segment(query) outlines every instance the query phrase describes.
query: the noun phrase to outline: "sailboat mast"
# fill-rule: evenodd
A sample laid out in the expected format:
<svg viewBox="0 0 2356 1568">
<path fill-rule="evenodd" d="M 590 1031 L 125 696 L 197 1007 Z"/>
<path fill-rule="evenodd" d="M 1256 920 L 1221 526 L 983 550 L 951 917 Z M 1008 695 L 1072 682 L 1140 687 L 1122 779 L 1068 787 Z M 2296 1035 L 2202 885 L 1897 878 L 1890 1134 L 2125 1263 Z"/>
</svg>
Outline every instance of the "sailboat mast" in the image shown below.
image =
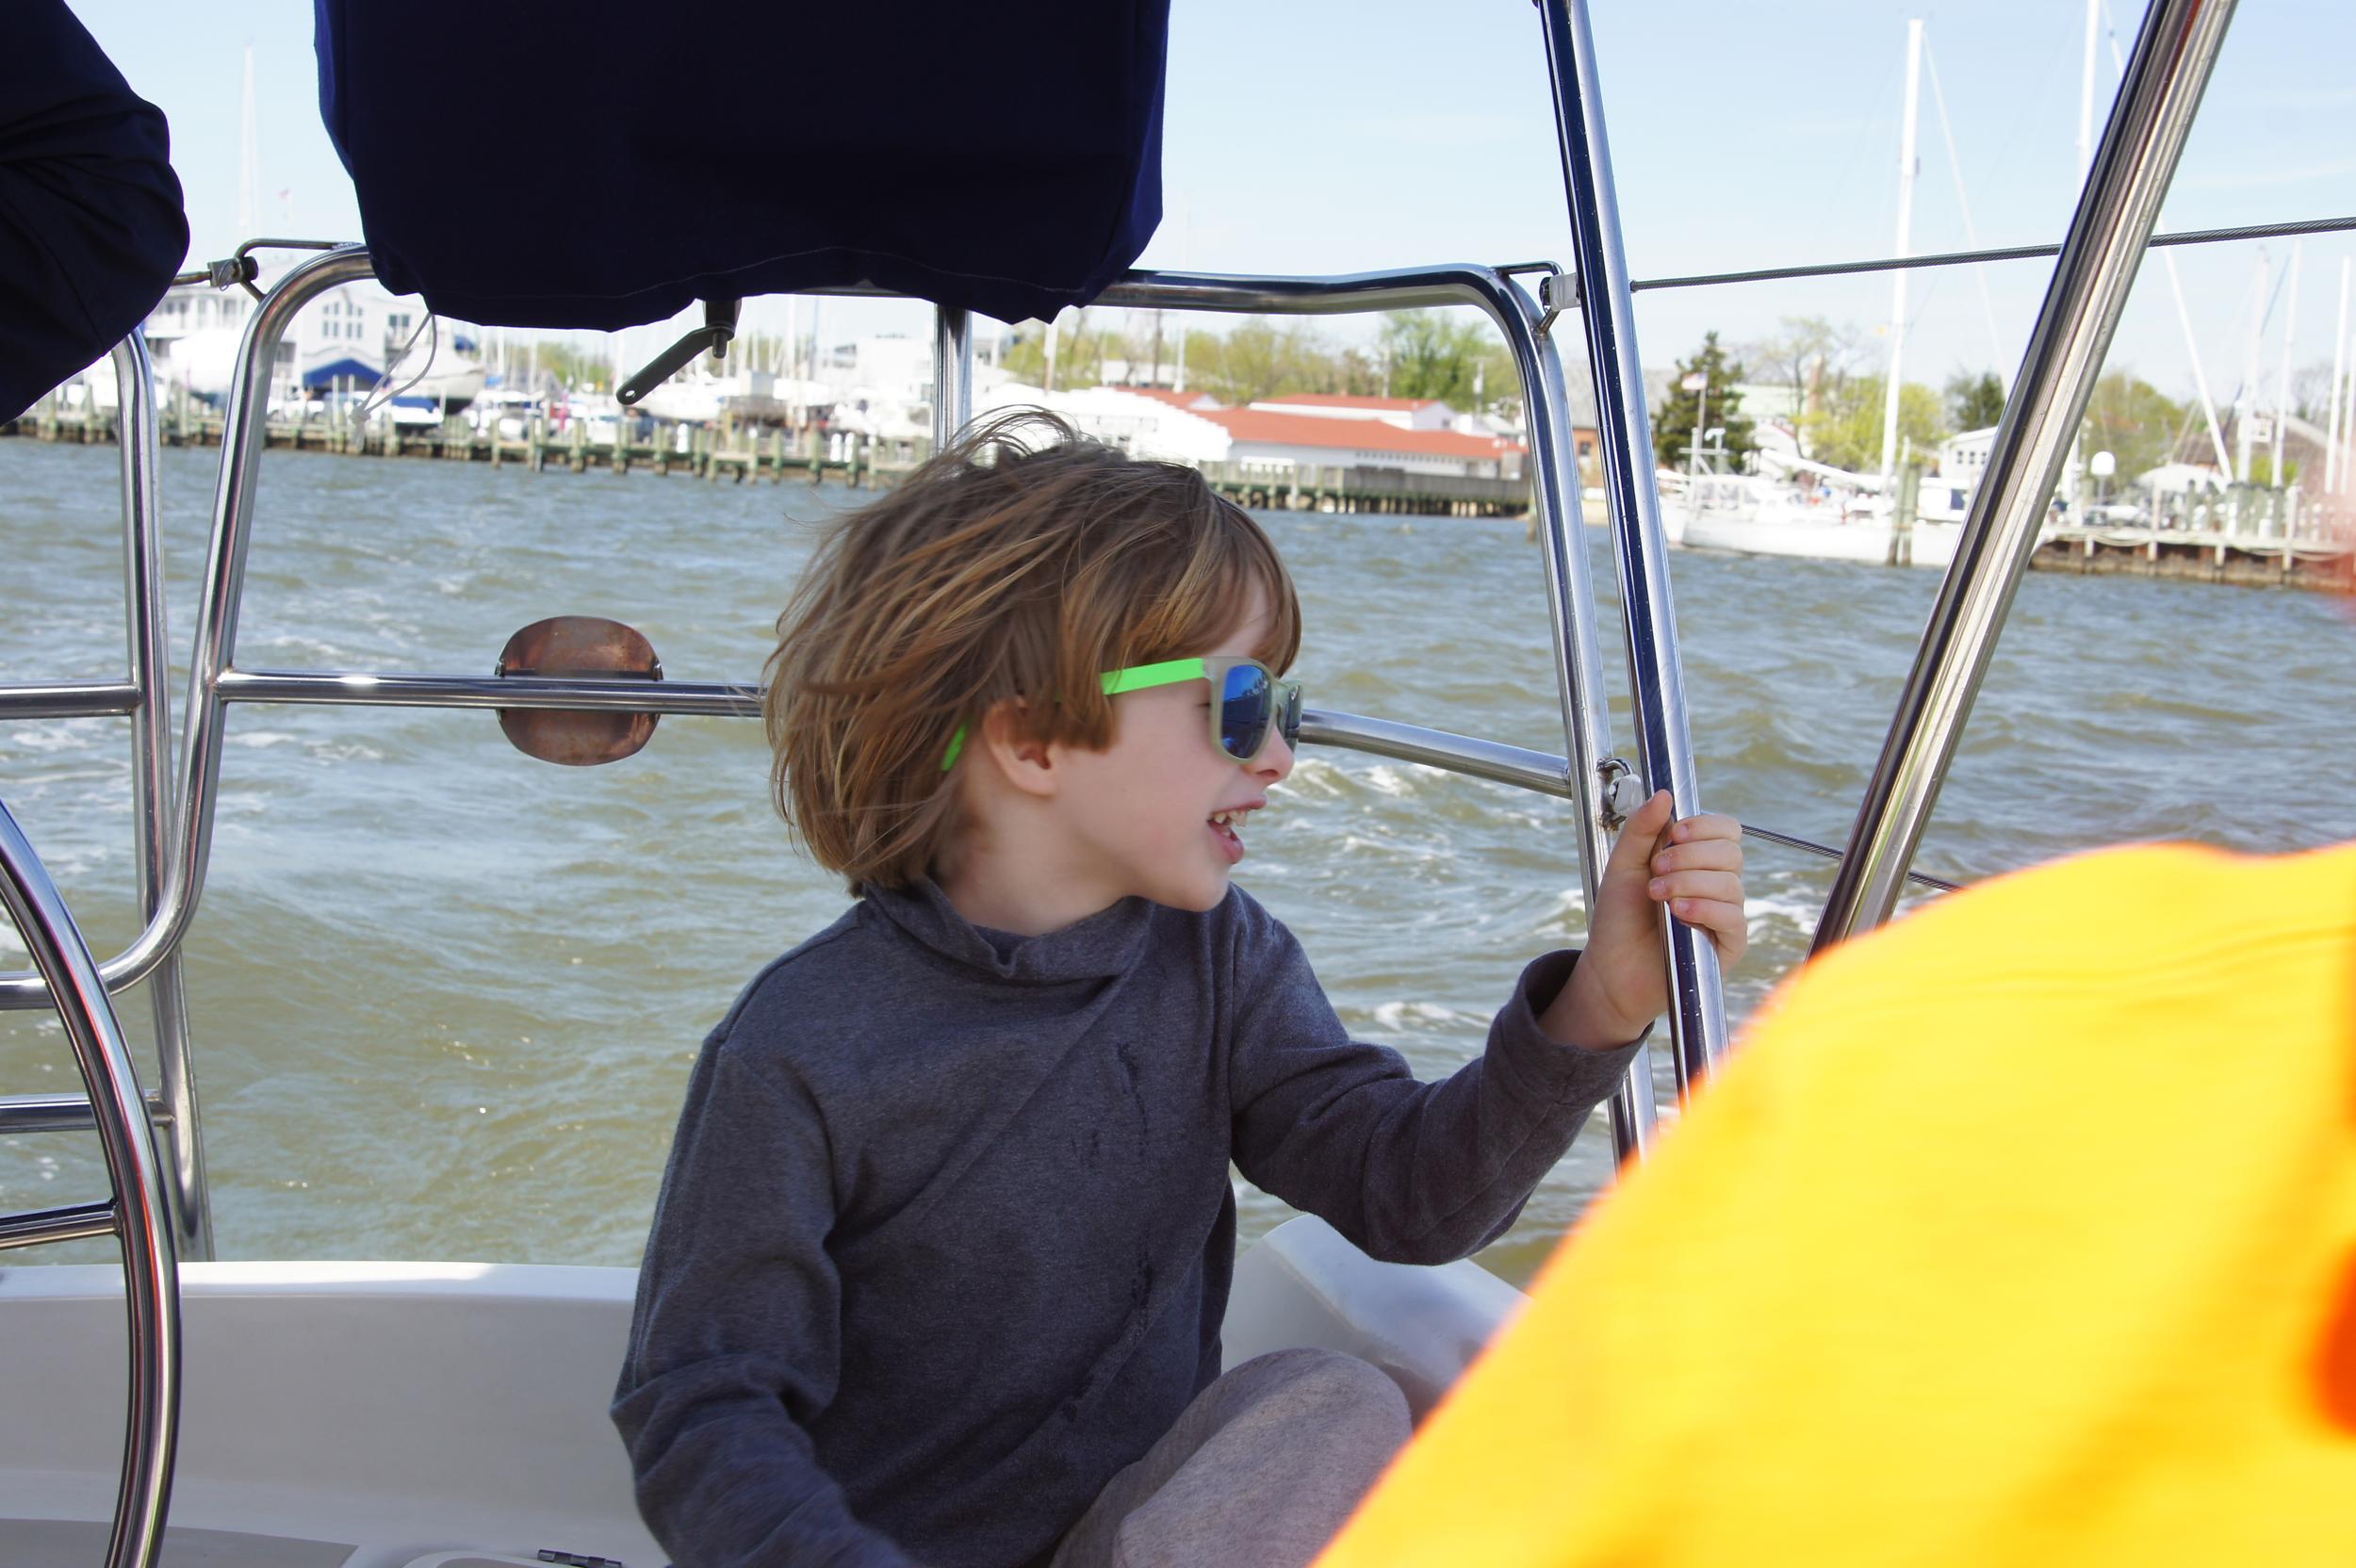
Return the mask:
<svg viewBox="0 0 2356 1568">
<path fill-rule="evenodd" d="M 2267 259 L 2262 246 L 2256 257 L 2256 273 L 2246 346 L 2244 376 L 2236 400 L 2235 480 L 2246 484 L 2250 479 L 2253 435 L 2252 420 L 2256 413 L 2260 374 L 2260 342 L 2266 301 Z"/>
<path fill-rule="evenodd" d="M 2283 456 L 2286 444 L 2290 368 L 2297 313 L 2301 257 L 2301 242 L 2294 238 L 2287 289 L 2285 321 L 2281 344 L 2282 359 L 2279 370 L 2275 417 L 2272 428 L 2271 455 L 2271 486 L 2280 490 L 2283 483 Z"/>
<path fill-rule="evenodd" d="M 2326 436 L 2326 461 L 2325 492 L 2336 495 L 2344 477 L 2340 471 L 2345 374 L 2351 266 L 2350 258 L 2344 256 L 2342 261 L 2337 318 L 2333 341 L 2333 357 Z"/>
<path fill-rule="evenodd" d="M 251 41 L 244 48 L 241 102 L 239 196 L 237 238 L 240 242 L 254 237 L 259 197 L 259 156 L 254 51 Z"/>
<path fill-rule="evenodd" d="M 1902 259 L 1909 254 L 1911 208 L 1917 163 L 1917 128 L 1923 27 L 1922 19 L 1908 21 L 1907 54 L 1900 168 L 1900 194 L 1894 255 Z M 1906 328 L 1908 270 L 1901 269 L 1894 272 L 1890 353 L 1886 385 L 1884 432 L 1880 468 L 1885 495 L 1892 494 L 1890 483 L 1896 464 L 1902 358 Z"/>
<path fill-rule="evenodd" d="M 2103 0 L 2087 0 L 2086 18 L 2081 102 L 2077 143 L 2079 186 L 2083 188 L 2091 166 L 2094 148 L 2094 102 L 2096 49 L 2100 29 L 2100 14 Z"/>
</svg>

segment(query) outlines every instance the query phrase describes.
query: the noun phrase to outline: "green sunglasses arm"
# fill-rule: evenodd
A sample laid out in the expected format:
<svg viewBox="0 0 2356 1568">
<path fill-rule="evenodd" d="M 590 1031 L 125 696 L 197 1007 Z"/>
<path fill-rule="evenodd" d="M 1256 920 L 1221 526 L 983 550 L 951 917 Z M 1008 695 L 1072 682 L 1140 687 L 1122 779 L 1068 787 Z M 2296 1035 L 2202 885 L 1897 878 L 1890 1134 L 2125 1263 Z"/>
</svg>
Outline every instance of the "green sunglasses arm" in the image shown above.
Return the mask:
<svg viewBox="0 0 2356 1568">
<path fill-rule="evenodd" d="M 1208 677 L 1205 662 L 1200 657 L 1163 662 L 1109 672 L 1102 677 L 1103 692 L 1109 696 L 1168 685 Z M 966 734 L 966 727 L 960 726 L 952 738 L 941 764 L 941 773 L 952 769 L 961 753 Z"/>
<path fill-rule="evenodd" d="M 1206 678 L 1208 673 L 1204 659 L 1189 658 L 1131 667 L 1108 673 L 1103 677 L 1103 690 L 1108 696 L 1176 683 L 1190 679 Z"/>
</svg>

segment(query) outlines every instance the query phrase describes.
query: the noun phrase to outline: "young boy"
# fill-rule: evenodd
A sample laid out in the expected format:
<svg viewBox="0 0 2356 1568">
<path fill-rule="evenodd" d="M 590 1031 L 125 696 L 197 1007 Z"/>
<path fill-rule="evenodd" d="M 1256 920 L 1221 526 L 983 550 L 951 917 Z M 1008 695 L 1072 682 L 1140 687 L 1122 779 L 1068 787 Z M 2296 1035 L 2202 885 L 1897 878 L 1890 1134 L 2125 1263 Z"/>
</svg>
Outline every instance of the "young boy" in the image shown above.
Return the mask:
<svg viewBox="0 0 2356 1568">
<path fill-rule="evenodd" d="M 1404 1402 L 1378 1371 L 1326 1352 L 1284 1352 L 1218 1376 L 1236 1222 L 1229 1167 L 1383 1258 L 1431 1265 L 1465 1256 L 1499 1234 L 1629 1063 L 1664 998 L 1656 903 L 1710 930 L 1729 960 L 1744 946 L 1739 827 L 1717 816 L 1672 824 L 1665 793 L 1632 819 L 1608 868 L 1586 951 L 1534 961 L 1492 1027 L 1485 1054 L 1441 1084 L 1417 1084 L 1395 1053 L 1349 1039 L 1289 932 L 1229 881 L 1248 818 L 1290 771 L 1298 691 L 1274 678 L 1298 651 L 1299 603 L 1271 543 L 1189 468 L 1132 460 L 1042 419 L 987 425 L 829 533 L 781 621 L 766 710 L 779 806 L 804 844 L 859 895 L 845 916 L 759 974 L 707 1041 L 693 1075 L 651 1235 L 614 1414 L 632 1455 L 642 1512 L 680 1565 L 1301 1564 L 1316 1553 L 1408 1433 Z"/>
</svg>

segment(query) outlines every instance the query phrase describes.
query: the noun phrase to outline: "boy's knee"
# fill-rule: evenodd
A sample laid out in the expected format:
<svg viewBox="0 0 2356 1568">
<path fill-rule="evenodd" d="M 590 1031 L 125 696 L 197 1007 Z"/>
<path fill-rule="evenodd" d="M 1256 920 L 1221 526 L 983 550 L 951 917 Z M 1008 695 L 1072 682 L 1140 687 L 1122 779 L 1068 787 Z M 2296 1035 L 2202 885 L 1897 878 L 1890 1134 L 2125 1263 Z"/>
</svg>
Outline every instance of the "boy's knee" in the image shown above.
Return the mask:
<svg viewBox="0 0 2356 1568">
<path fill-rule="evenodd" d="M 1235 1370 L 1258 1387 L 1257 1396 L 1324 1422 L 1348 1421 L 1364 1429 L 1370 1435 L 1395 1434 L 1402 1444 L 1412 1430 L 1412 1418 L 1403 1392 L 1388 1375 L 1359 1357 L 1322 1348 L 1296 1348 L 1268 1353 Z"/>
</svg>

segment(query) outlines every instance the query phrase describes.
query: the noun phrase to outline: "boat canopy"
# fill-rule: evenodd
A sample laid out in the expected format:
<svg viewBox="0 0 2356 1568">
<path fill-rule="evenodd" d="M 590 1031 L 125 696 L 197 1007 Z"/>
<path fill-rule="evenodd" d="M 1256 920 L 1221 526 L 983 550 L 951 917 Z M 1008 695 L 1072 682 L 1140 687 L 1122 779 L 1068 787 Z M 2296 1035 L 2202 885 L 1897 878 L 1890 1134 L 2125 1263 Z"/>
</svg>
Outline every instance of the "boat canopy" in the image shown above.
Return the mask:
<svg viewBox="0 0 2356 1568">
<path fill-rule="evenodd" d="M 984 8 L 708 4 L 654 22 L 642 5 L 588 0 L 558 8 L 483 6 L 477 0 L 315 0 L 322 118 L 355 185 L 366 237 L 379 278 L 447 316 L 490 325 L 611 330 L 670 318 L 695 302 L 868 284 L 1014 321 L 1088 302 L 1140 254 L 1161 217 L 1160 150 L 1169 0 L 1017 0 Z"/>
<path fill-rule="evenodd" d="M 311 390 L 332 389 L 339 383 L 352 383 L 363 388 L 373 387 L 383 375 L 383 367 L 354 357 L 345 356 L 319 365 L 304 371 L 301 379 L 303 387 Z"/>
</svg>

